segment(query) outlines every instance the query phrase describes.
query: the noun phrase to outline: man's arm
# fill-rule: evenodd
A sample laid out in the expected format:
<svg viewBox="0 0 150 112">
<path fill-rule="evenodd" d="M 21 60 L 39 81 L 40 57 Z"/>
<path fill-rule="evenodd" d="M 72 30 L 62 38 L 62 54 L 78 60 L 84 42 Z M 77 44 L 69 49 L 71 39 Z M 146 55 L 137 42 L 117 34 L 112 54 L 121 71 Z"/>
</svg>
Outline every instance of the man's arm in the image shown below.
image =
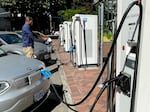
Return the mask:
<svg viewBox="0 0 150 112">
<path fill-rule="evenodd" d="M 26 33 L 27 34 L 29 38 L 31 38 L 35 41 L 39 42 L 43 42 L 47 41 L 48 37 L 46 38 L 42 38 L 40 39 L 36 38 L 28 25 L 27 25 L 23 27 L 22 31 Z"/>
</svg>

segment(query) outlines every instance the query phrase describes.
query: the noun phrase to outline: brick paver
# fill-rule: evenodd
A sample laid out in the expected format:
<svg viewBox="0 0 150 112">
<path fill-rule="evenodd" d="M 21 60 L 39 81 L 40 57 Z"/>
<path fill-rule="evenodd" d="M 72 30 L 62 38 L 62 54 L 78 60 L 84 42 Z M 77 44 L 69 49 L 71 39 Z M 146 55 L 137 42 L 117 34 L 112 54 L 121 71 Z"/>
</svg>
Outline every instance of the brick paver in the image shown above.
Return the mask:
<svg viewBox="0 0 150 112">
<path fill-rule="evenodd" d="M 63 47 L 60 47 L 58 43 L 58 40 L 53 40 L 54 44 L 57 54 L 58 52 L 60 62 L 64 63 L 66 64 L 62 65 L 63 67 L 63 69 L 66 75 L 67 81 L 71 90 L 72 97 L 74 102 L 75 103 L 81 100 L 88 92 L 92 86 L 98 76 L 100 71 L 100 67 L 99 67 L 92 69 L 81 70 L 76 67 L 74 67 L 71 63 L 67 63 L 69 62 L 69 53 L 65 52 L 64 51 Z M 80 112 L 89 112 L 90 108 L 92 105 L 100 89 L 97 85 L 93 92 L 90 96 L 85 102 L 78 106 L 76 106 L 76 110 L 78 110 Z M 99 100 L 94 109 L 93 112 L 106 112 L 107 108 L 106 99 L 107 92 L 105 91 L 102 96 Z M 109 46 L 106 46 L 104 55 L 106 56 L 108 51 Z M 107 71 L 105 69 L 104 77 L 103 78 L 107 77 L 106 76 Z"/>
</svg>

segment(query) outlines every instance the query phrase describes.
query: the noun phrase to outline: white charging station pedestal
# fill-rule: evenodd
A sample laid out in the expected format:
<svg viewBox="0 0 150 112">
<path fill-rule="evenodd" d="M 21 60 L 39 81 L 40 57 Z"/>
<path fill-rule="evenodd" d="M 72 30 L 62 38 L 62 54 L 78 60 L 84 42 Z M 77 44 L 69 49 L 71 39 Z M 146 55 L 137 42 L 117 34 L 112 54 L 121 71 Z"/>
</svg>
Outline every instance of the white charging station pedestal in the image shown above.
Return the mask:
<svg viewBox="0 0 150 112">
<path fill-rule="evenodd" d="M 150 54 L 149 50 L 150 40 L 149 36 L 150 34 L 150 8 L 149 3 L 150 5 L 150 0 L 142 0 L 143 6 L 143 15 L 142 26 L 141 37 L 141 41 L 139 55 L 139 61 L 137 77 L 136 92 L 135 97 L 134 112 L 150 112 L 150 74 L 149 76 L 150 68 Z"/>
<path fill-rule="evenodd" d="M 63 23 L 64 27 L 64 48 L 66 52 L 68 52 L 71 45 L 71 26 L 72 22 L 68 21 L 64 21 Z"/>
<path fill-rule="evenodd" d="M 98 33 L 98 28 L 97 15 L 91 15 L 81 14 L 77 14 L 72 17 L 73 20 L 72 25 L 73 32 L 72 30 L 72 32 L 74 40 L 75 50 L 76 55 L 75 60 L 77 66 L 92 65 L 97 65 L 98 63 L 98 50 L 97 45 Z"/>
<path fill-rule="evenodd" d="M 134 53 L 129 53 L 131 47 L 127 40 L 129 40 L 133 39 L 135 43 L 137 43 L 137 39 L 138 29 L 136 30 L 134 38 L 132 36 L 133 32 L 134 34 L 134 29 L 136 25 L 139 14 L 139 9 L 137 5 L 133 8 L 132 8 L 125 21 L 122 29 L 118 38 L 117 45 L 117 58 L 116 56 L 117 61 L 116 66 L 117 70 L 116 70 L 118 75 L 123 69 L 123 71 L 126 75 L 130 77 L 130 89 L 128 94 L 124 94 L 121 90 L 116 92 L 116 97 L 115 112 L 150 112 L 150 96 L 149 98 L 150 92 L 150 76 L 149 74 L 150 54 L 148 50 L 150 41 L 149 35 L 150 19 L 150 6 L 149 8 L 150 1 L 148 0 L 140 0 L 142 1 L 143 9 L 143 18 L 141 35 L 141 39 L 139 51 L 139 55 L 137 73 L 136 85 L 134 97 L 134 100 L 132 100 L 133 96 L 132 92 L 133 88 L 134 68 L 135 57 L 136 58 Z M 125 11 L 131 2 L 136 1 L 134 0 L 118 0 L 118 4 L 117 2 L 118 8 L 117 19 L 119 24 L 120 21 Z"/>
<path fill-rule="evenodd" d="M 61 46 L 64 45 L 64 26 L 65 25 L 61 24 L 59 26 L 59 34 L 60 44 Z"/>
</svg>

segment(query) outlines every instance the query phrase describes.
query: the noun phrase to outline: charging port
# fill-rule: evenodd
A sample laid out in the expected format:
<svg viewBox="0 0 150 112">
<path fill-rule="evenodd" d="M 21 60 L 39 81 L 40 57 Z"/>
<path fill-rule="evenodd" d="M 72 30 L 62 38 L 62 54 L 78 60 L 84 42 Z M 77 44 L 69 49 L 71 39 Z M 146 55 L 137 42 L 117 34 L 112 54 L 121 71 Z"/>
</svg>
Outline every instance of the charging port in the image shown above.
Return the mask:
<svg viewBox="0 0 150 112">
<path fill-rule="evenodd" d="M 131 83 L 131 76 L 129 74 L 121 72 L 119 75 L 120 78 L 119 79 L 116 83 L 118 91 L 121 92 L 126 95 L 130 97 L 130 93 Z"/>
</svg>

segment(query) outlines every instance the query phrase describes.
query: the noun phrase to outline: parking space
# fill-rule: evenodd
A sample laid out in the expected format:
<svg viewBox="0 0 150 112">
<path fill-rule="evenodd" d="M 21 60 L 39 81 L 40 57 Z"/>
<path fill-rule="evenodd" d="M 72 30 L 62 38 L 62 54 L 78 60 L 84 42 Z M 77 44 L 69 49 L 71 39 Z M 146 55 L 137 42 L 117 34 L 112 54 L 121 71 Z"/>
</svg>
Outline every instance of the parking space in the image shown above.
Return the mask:
<svg viewBox="0 0 150 112">
<path fill-rule="evenodd" d="M 64 76 L 63 71 L 59 65 L 60 64 L 58 60 L 57 61 L 57 56 L 55 52 L 51 54 L 52 58 L 51 60 L 47 65 L 46 69 L 50 70 L 52 72 L 51 83 L 51 85 L 52 83 L 61 97 L 62 99 L 64 99 L 62 98 L 67 99 L 65 98 L 72 100 L 70 95 L 69 97 L 68 83 L 66 82 L 65 75 Z M 27 109 L 22 112 L 30 112 L 28 111 L 35 112 L 70 112 L 66 105 L 65 105 L 62 103 L 60 101 L 57 97 L 53 90 L 52 86 L 50 86 L 50 90 L 51 92 L 47 99 L 43 103 L 42 101 L 37 103 L 38 104 L 33 105 Z M 65 90 L 65 94 L 64 92 Z M 40 107 L 39 105 L 40 103 Z"/>
</svg>

